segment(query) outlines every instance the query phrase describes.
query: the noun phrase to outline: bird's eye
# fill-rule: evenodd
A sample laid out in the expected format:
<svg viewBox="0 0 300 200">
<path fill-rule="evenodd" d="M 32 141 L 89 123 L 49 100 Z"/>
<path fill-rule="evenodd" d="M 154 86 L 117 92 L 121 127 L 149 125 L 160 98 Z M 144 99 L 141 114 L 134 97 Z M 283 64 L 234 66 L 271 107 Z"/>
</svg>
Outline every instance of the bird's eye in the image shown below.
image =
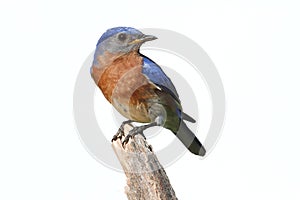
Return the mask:
<svg viewBox="0 0 300 200">
<path fill-rule="evenodd" d="M 124 41 L 126 38 L 126 34 L 124 33 L 122 33 L 118 35 L 118 39 L 121 41 Z"/>
</svg>

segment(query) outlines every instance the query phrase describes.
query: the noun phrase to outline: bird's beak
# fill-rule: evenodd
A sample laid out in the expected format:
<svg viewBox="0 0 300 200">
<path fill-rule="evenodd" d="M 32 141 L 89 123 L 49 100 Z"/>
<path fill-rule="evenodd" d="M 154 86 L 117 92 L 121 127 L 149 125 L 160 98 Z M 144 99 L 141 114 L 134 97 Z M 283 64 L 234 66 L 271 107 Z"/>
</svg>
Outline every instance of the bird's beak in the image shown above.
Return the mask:
<svg viewBox="0 0 300 200">
<path fill-rule="evenodd" d="M 157 39 L 159 39 L 155 36 L 149 35 L 143 35 L 143 36 L 137 39 L 136 39 L 129 43 L 130 44 L 139 44 L 140 42 L 140 44 L 145 42 L 150 41 Z"/>
</svg>

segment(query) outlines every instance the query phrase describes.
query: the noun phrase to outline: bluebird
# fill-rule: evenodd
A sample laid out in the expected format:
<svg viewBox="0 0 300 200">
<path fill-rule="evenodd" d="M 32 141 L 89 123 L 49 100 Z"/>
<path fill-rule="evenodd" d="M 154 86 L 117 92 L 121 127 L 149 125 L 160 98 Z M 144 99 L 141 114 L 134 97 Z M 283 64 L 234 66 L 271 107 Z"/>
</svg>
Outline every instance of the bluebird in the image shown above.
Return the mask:
<svg viewBox="0 0 300 200">
<path fill-rule="evenodd" d="M 204 156 L 206 151 L 202 144 L 188 127 L 184 121 L 195 123 L 193 118 L 183 112 L 180 99 L 175 87 L 170 79 L 164 72 L 161 67 L 149 58 L 139 52 L 140 47 L 143 43 L 157 39 L 157 37 L 150 35 L 146 35 L 134 28 L 128 27 L 115 27 L 107 30 L 100 38 L 97 43 L 94 58 L 90 72 L 92 77 L 96 84 L 101 90 L 106 99 L 114 106 L 114 108 L 128 120 L 122 123 L 122 127 L 127 123 L 136 122 L 145 123 L 145 125 L 134 127 L 125 138 L 123 142 L 128 142 L 129 138 L 137 134 L 150 127 L 157 126 L 161 126 L 173 132 L 189 151 L 197 155 Z"/>
</svg>

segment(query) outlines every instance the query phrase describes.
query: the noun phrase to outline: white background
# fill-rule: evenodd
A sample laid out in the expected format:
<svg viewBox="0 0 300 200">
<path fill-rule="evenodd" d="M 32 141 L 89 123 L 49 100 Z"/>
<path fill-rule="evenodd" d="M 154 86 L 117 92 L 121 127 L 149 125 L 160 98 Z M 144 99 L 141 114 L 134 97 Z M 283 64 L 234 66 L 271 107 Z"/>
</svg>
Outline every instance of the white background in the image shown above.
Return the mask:
<svg viewBox="0 0 300 200">
<path fill-rule="evenodd" d="M 7 200 L 28 199 L 71 200 L 124 199 L 125 176 L 101 165 L 88 154 L 78 138 L 73 120 L 72 103 L 72 94 L 77 74 L 84 60 L 95 47 L 97 40 L 106 29 L 121 25 L 142 28 L 163 28 L 180 32 L 200 44 L 213 60 L 216 65 L 224 83 L 227 102 L 226 120 L 222 136 L 213 152 L 204 161 L 187 153 L 177 162 L 166 169 L 168 175 L 179 199 L 205 199 L 209 200 L 226 199 L 279 199 L 299 200 L 300 171 L 299 146 L 300 93 L 299 88 L 300 61 L 299 54 L 300 50 L 299 5 L 298 1 L 185 1 L 76 1 L 0 1 L 0 89 L 1 93 L 0 102 L 0 199 Z"/>
</svg>

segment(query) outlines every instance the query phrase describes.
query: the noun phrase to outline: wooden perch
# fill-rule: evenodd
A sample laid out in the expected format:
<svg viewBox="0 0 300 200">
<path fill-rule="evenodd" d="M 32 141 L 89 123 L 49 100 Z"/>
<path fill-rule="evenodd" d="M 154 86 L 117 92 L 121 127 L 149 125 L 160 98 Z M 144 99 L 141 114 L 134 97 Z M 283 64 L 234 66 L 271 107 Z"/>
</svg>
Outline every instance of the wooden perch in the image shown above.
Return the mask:
<svg viewBox="0 0 300 200">
<path fill-rule="evenodd" d="M 136 135 L 133 139 L 129 139 L 129 142 L 122 147 L 122 142 L 124 138 L 132 128 L 130 125 L 124 125 L 124 134 L 116 140 L 112 142 L 112 146 L 119 160 L 127 178 L 127 186 L 125 186 L 125 192 L 129 200 L 177 200 L 175 193 L 170 183 L 165 171 L 162 166 L 159 162 L 156 156 L 152 151 L 151 147 L 146 141 L 142 135 Z"/>
</svg>

